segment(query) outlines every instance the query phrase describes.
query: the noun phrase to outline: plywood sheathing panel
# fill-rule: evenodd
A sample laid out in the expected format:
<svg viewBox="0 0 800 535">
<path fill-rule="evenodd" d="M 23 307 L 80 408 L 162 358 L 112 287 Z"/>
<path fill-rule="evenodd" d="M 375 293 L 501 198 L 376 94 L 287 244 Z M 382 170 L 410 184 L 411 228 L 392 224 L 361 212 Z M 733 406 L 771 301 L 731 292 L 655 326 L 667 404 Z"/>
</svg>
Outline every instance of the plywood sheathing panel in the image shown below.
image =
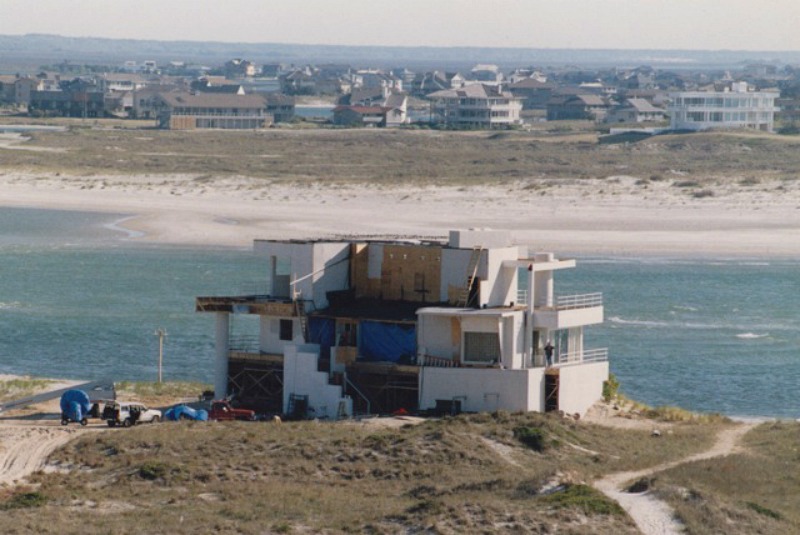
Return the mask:
<svg viewBox="0 0 800 535">
<path fill-rule="evenodd" d="M 387 245 L 383 246 L 383 260 L 381 269 L 380 298 L 391 300 L 401 300 L 417 302 L 438 302 L 441 283 L 441 247 L 426 245 Z"/>
<path fill-rule="evenodd" d="M 461 334 L 461 326 L 460 319 L 456 317 L 451 317 L 451 341 L 452 353 L 451 355 L 454 362 L 460 363 Z"/>
<path fill-rule="evenodd" d="M 351 243 L 351 272 L 350 277 L 351 283 L 351 287 L 355 289 L 355 294 L 356 298 L 370 297 L 369 289 L 368 268 L 368 245 L 365 243 Z"/>
</svg>

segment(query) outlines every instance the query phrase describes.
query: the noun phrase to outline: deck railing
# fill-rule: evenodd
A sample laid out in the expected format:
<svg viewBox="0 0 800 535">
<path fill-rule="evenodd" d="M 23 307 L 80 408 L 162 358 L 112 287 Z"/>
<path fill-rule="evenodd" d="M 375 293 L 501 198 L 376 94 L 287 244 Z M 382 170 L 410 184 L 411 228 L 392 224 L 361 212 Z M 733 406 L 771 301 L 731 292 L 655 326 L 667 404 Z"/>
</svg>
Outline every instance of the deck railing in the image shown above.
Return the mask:
<svg viewBox="0 0 800 535">
<path fill-rule="evenodd" d="M 259 342 L 259 337 L 256 335 L 238 335 L 230 337 L 229 342 L 229 351 L 233 351 L 247 353 L 260 353 Z"/>
<path fill-rule="evenodd" d="M 557 296 L 555 300 L 555 308 L 558 310 L 567 310 L 600 306 L 604 303 L 602 293 L 590 293 L 565 296 Z M 528 294 L 527 290 L 521 289 L 517 291 L 517 304 L 523 304 L 527 303 Z M 534 305 L 541 306 L 539 303 Z"/>
<path fill-rule="evenodd" d="M 424 367 L 457 367 L 460 365 L 451 359 L 444 358 L 427 355 L 422 355 L 418 357 L 418 365 Z"/>
<path fill-rule="evenodd" d="M 595 362 L 602 362 L 608 360 L 608 349 L 606 348 L 586 350 L 581 352 L 563 353 L 556 355 L 554 366 L 559 366 L 572 365 Z"/>
<path fill-rule="evenodd" d="M 558 296 L 556 299 L 556 308 L 559 310 L 566 310 L 602 306 L 603 302 L 602 297 L 602 293 L 591 293 L 587 294 L 583 294 L 567 296 Z"/>
</svg>

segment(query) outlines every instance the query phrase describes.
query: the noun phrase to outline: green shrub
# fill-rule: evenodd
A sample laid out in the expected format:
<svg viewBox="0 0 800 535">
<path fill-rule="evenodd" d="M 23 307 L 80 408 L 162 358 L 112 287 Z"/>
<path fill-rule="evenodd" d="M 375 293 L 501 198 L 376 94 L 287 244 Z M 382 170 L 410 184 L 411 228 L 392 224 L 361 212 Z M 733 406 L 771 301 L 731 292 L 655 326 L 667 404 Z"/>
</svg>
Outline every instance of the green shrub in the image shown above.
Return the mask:
<svg viewBox="0 0 800 535">
<path fill-rule="evenodd" d="M 47 497 L 39 492 L 33 491 L 31 492 L 22 492 L 14 494 L 3 506 L 4 509 L 9 509 L 30 508 L 43 506 L 47 501 Z"/>
<path fill-rule="evenodd" d="M 162 478 L 166 475 L 167 471 L 166 466 L 157 462 L 148 461 L 139 468 L 138 475 L 143 479 L 150 480 L 154 480 Z"/>
<path fill-rule="evenodd" d="M 610 373 L 608 380 L 604 381 L 602 393 L 604 401 L 609 402 L 617 396 L 620 384 L 615 375 Z"/>
<path fill-rule="evenodd" d="M 538 452 L 544 451 L 546 447 L 546 438 L 545 433 L 541 428 L 523 427 L 518 427 L 513 430 L 514 437 L 526 446 Z"/>
<path fill-rule="evenodd" d="M 746 502 L 746 506 L 756 512 L 762 515 L 778 520 L 782 520 L 783 516 L 779 513 L 768 508 L 753 502 Z"/>
<path fill-rule="evenodd" d="M 624 515 L 624 511 L 621 506 L 587 485 L 579 484 L 575 485 L 567 485 L 563 491 L 550 494 L 540 497 L 539 500 L 549 505 L 559 509 L 580 509 L 585 515 Z"/>
</svg>

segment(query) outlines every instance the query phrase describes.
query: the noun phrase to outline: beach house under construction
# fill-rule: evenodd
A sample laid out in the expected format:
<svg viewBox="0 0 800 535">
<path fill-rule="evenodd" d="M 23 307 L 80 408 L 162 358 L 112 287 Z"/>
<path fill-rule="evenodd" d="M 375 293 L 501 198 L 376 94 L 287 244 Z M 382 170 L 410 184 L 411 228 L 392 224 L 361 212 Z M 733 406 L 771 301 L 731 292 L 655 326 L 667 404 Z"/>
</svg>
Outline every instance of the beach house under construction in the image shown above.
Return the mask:
<svg viewBox="0 0 800 535">
<path fill-rule="evenodd" d="M 584 327 L 603 322 L 602 294 L 556 296 L 554 289 L 554 272 L 576 266 L 575 260 L 555 258 L 551 253 L 528 254 L 527 247 L 512 244 L 510 233 L 487 230 L 450 231 L 449 241 L 255 241 L 254 251 L 264 261 L 267 288 L 263 295 L 196 298 L 196 310 L 215 314 L 215 392 L 218 397 L 233 394 L 246 406 L 267 412 L 335 418 L 367 413 L 384 414 L 399 411 L 559 411 L 582 414 L 602 395 L 602 384 L 608 377 L 607 349 L 584 348 Z M 239 342 L 232 317 L 243 314 L 258 316 L 257 336 L 248 343 Z M 545 346 L 552 345 L 552 359 L 546 359 Z"/>
</svg>

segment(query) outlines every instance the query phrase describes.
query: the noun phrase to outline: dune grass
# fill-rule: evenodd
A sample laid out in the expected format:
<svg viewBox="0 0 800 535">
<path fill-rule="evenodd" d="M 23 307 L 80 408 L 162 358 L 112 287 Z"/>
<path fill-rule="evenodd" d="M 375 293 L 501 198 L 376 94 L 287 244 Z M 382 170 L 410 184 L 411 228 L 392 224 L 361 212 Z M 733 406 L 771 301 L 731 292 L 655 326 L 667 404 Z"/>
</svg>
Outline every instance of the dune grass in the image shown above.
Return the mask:
<svg viewBox="0 0 800 535">
<path fill-rule="evenodd" d="M 71 470 L 35 474 L 30 481 L 37 491 L 36 507 L 6 508 L 6 525 L 27 526 L 22 532 L 69 532 L 188 533 L 193 532 L 250 533 L 277 532 L 385 533 L 426 531 L 443 533 L 504 532 L 537 533 L 545 530 L 579 534 L 590 524 L 593 533 L 637 533 L 636 528 L 616 504 L 588 486 L 599 474 L 643 466 L 680 457 L 707 447 L 713 439 L 713 426 L 677 424 L 672 435 L 655 441 L 644 431 L 614 431 L 552 415 L 499 413 L 461 416 L 395 428 L 363 423 L 171 423 L 88 434 L 55 453 L 51 463 Z M 532 429 L 548 446 L 539 452 L 520 441 L 520 429 Z M 543 493 L 543 487 L 554 479 L 562 485 L 553 493 Z"/>
<path fill-rule="evenodd" d="M 722 521 L 733 520 L 726 532 L 736 534 L 767 533 L 800 534 L 800 511 L 797 507 L 797 497 L 800 492 L 800 472 L 797 467 L 800 456 L 798 452 L 798 438 L 800 434 L 800 423 L 775 421 L 762 424 L 745 436 L 743 443 L 745 450 L 731 456 L 681 465 L 659 475 L 654 489 L 669 501 L 691 533 L 717 533 Z"/>
<path fill-rule="evenodd" d="M 8 401 L 33 395 L 41 391 L 53 383 L 52 380 L 28 377 L 19 377 L 14 379 L 0 380 L 0 401 Z"/>
<path fill-rule="evenodd" d="M 685 189 L 688 198 L 700 191 L 714 193 L 714 186 L 723 183 L 753 190 L 765 179 L 793 182 L 800 176 L 800 151 L 796 150 L 798 138 L 750 133 L 705 133 L 659 136 L 631 144 L 599 145 L 596 131 L 569 124 L 569 129 L 548 129 L 506 132 L 466 132 L 419 130 L 335 130 L 197 131 L 191 132 L 75 126 L 64 132 L 38 132 L 31 134 L 30 145 L 60 150 L 44 152 L 3 150 L 2 169 L 90 176 L 107 174 L 194 175 L 210 180 L 232 176 L 246 176 L 264 180 L 316 185 L 369 184 L 374 186 L 415 185 L 464 185 L 522 183 L 532 186 L 589 178 L 609 179 L 621 175 L 639 177 L 641 189 L 656 181 L 697 184 Z"/>
</svg>

